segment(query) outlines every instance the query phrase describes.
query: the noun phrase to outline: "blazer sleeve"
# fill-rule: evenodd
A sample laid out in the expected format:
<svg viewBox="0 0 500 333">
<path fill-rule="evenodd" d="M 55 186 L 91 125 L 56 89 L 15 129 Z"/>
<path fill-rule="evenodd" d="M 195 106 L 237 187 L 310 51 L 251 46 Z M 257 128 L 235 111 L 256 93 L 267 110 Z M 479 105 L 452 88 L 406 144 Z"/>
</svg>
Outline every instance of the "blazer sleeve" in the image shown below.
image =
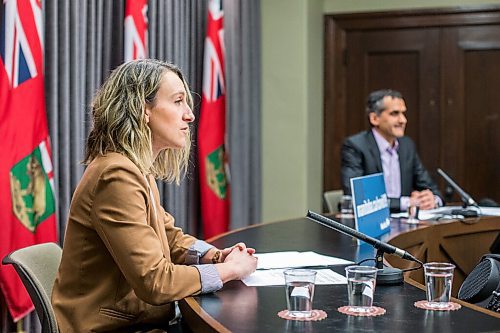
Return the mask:
<svg viewBox="0 0 500 333">
<path fill-rule="evenodd" d="M 185 263 L 186 256 L 190 248 L 196 240 L 196 238 L 187 234 L 184 234 L 181 228 L 175 227 L 175 221 L 174 217 L 167 212 L 161 207 L 161 211 L 163 214 L 163 221 L 165 229 L 167 236 L 169 246 L 171 258 L 174 263 L 182 264 Z"/>
<path fill-rule="evenodd" d="M 356 177 L 364 175 L 363 160 L 363 156 L 361 152 L 351 140 L 347 139 L 343 143 L 341 151 L 341 171 L 342 187 L 345 194 L 351 195 L 351 190 L 350 179 Z"/>
<path fill-rule="evenodd" d="M 148 204 L 149 192 L 147 188 L 146 181 L 138 169 L 120 164 L 108 167 L 102 173 L 94 191 L 94 202 L 91 214 L 91 219 L 97 232 L 122 273 L 139 298 L 150 304 L 157 305 L 165 304 L 201 292 L 201 283 L 199 273 L 195 267 L 182 265 L 176 265 L 172 263 L 170 257 L 166 257 L 163 252 L 161 240 L 148 223 Z"/>
</svg>

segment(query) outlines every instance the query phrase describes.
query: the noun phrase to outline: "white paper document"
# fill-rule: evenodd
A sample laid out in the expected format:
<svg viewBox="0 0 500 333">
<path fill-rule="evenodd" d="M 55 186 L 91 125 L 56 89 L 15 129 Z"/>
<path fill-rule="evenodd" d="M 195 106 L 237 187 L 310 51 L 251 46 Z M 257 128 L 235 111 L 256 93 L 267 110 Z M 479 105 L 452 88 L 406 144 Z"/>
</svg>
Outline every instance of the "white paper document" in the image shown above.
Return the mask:
<svg viewBox="0 0 500 333">
<path fill-rule="evenodd" d="M 307 252 L 286 251 L 284 252 L 260 253 L 253 254 L 258 258 L 257 270 L 265 269 L 286 268 L 308 267 L 317 266 L 322 266 L 345 265 L 351 264 L 354 262 L 338 258 L 322 255 L 311 251 Z"/>
<path fill-rule="evenodd" d="M 420 210 L 418 216 L 419 220 L 434 220 L 440 218 L 446 217 L 451 218 L 458 218 L 455 216 L 451 215 L 451 211 L 455 209 L 462 209 L 462 206 L 443 206 L 438 208 L 430 210 Z M 500 216 L 500 208 L 496 207 L 478 207 L 480 208 L 473 207 L 469 207 L 466 209 L 471 209 L 477 211 L 479 215 L 490 216 Z M 406 212 L 391 214 L 391 217 L 396 218 L 408 218 L 408 213 Z"/>
<path fill-rule="evenodd" d="M 418 213 L 418 220 L 435 220 L 441 218 L 442 218 L 443 214 L 442 212 L 435 211 L 438 209 L 434 209 L 432 210 L 420 210 Z M 408 218 L 408 213 L 406 212 L 402 212 L 400 213 L 395 213 L 391 214 L 392 219 L 393 218 Z"/>
<path fill-rule="evenodd" d="M 285 281 L 283 273 L 285 269 L 271 269 L 267 270 L 258 270 L 246 278 L 242 280 L 247 286 L 266 286 L 285 285 Z M 318 269 L 320 270 L 315 270 L 317 273 L 315 281 L 315 285 L 326 285 L 343 284 L 347 284 L 347 278 L 329 269 Z"/>
</svg>

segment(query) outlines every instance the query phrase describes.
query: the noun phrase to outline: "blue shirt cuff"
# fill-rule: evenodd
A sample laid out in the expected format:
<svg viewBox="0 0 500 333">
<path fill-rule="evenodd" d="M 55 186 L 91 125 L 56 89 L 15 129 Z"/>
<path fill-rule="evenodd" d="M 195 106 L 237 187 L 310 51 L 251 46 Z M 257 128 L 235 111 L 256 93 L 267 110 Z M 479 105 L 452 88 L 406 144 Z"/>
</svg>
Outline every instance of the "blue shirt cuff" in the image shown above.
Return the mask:
<svg viewBox="0 0 500 333">
<path fill-rule="evenodd" d="M 206 242 L 201 240 L 196 240 L 193 244 L 188 250 L 185 261 L 186 266 L 187 265 L 192 265 L 199 264 L 200 260 L 200 258 L 204 256 L 210 249 L 214 247 Z"/>
<path fill-rule="evenodd" d="M 198 270 L 200 274 L 201 284 L 201 294 L 214 292 L 222 288 L 223 284 L 221 279 L 217 270 L 213 264 L 208 264 L 206 265 L 194 265 Z"/>
</svg>

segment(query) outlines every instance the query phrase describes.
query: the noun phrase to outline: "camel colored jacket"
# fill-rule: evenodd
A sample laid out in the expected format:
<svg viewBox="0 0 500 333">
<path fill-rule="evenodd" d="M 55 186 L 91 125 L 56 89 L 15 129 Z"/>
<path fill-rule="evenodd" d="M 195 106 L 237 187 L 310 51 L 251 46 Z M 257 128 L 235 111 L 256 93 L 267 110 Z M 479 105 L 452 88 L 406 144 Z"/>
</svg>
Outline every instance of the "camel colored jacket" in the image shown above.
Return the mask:
<svg viewBox="0 0 500 333">
<path fill-rule="evenodd" d="M 72 200 L 64 243 L 62 259 L 52 294 L 52 301 L 60 332 L 124 332 L 140 324 L 158 324 L 166 326 L 174 311 L 172 302 L 200 292 L 201 288 L 200 275 L 196 267 L 183 265 L 189 248 L 197 240 L 174 226 L 174 218 L 164 211 L 160 204 L 158 190 L 152 177 L 145 177 L 127 157 L 117 153 L 110 153 L 104 156 L 96 158 L 87 168 L 75 192 Z"/>
</svg>

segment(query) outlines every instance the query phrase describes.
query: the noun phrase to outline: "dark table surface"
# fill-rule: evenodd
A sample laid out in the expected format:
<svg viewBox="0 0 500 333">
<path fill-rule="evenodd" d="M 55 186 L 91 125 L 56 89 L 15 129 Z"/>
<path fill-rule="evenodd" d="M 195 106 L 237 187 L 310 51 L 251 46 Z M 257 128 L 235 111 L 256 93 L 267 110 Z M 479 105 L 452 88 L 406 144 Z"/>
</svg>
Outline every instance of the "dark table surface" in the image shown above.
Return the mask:
<svg viewBox="0 0 500 333">
<path fill-rule="evenodd" d="M 466 307 L 456 311 L 443 312 L 422 310 L 414 307 L 413 303 L 426 298 L 425 291 L 407 283 L 395 286 L 376 286 L 374 305 L 387 309 L 386 315 L 375 317 L 357 317 L 347 316 L 338 312 L 336 308 L 347 305 L 347 285 L 316 285 L 313 308 L 327 311 L 328 316 L 325 320 L 313 322 L 288 321 L 278 317 L 277 313 L 286 308 L 285 288 L 281 286 L 248 287 L 238 280 L 227 283 L 218 293 L 193 297 L 203 310 L 214 319 L 229 330 L 235 332 L 325 332 L 340 331 L 359 332 L 368 331 L 401 332 L 405 331 L 420 332 L 500 332 L 500 319 L 485 314 Z M 256 248 L 259 253 L 291 250 L 298 251 L 312 251 L 357 262 L 362 259 L 373 257 L 373 249 L 367 245 L 359 247 L 352 238 L 329 229 L 304 218 L 261 225 L 225 235 L 211 242 L 221 249 L 243 240 L 248 246 Z M 383 237 L 387 239 L 392 235 L 416 228 L 394 220 L 391 224 L 391 233 Z M 330 268 L 343 275 L 345 265 Z"/>
</svg>

